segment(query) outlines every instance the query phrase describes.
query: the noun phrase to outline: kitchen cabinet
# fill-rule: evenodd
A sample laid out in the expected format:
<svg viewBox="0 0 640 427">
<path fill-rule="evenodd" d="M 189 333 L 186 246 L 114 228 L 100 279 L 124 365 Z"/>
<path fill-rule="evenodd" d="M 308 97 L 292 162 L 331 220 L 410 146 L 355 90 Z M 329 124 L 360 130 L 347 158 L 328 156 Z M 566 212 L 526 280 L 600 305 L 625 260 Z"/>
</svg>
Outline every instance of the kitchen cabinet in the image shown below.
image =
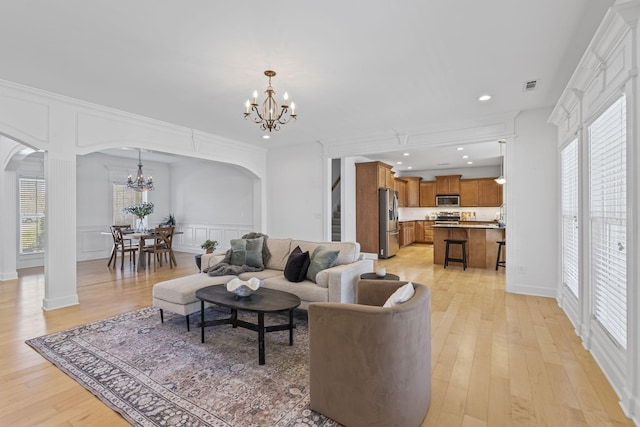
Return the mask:
<svg viewBox="0 0 640 427">
<path fill-rule="evenodd" d="M 423 243 L 425 238 L 424 233 L 423 221 L 415 221 L 415 242 L 419 243 Z"/>
<path fill-rule="evenodd" d="M 416 177 L 407 176 L 401 178 L 406 181 L 406 197 L 407 207 L 420 207 L 420 181 L 423 179 L 420 177 Z"/>
<path fill-rule="evenodd" d="M 446 176 L 436 176 L 436 194 L 453 194 L 457 195 L 460 194 L 460 181 L 461 175 L 450 175 Z"/>
<path fill-rule="evenodd" d="M 433 227 L 434 221 L 430 221 L 424 220 L 426 221 L 415 221 L 415 242 L 420 243 L 433 243 Z"/>
<path fill-rule="evenodd" d="M 356 240 L 360 243 L 362 252 L 379 254 L 379 215 L 378 188 L 384 188 L 395 189 L 395 180 L 391 171 L 392 166 L 380 162 L 355 163 L 356 171 Z"/>
<path fill-rule="evenodd" d="M 408 245 L 414 243 L 416 239 L 415 230 L 415 221 L 406 221 L 401 223 L 400 232 L 401 236 L 400 241 L 401 242 L 400 246 L 403 247 Z"/>
<path fill-rule="evenodd" d="M 420 207 L 435 207 L 436 205 L 435 201 L 436 187 L 436 181 L 421 181 L 419 186 L 420 196 Z"/>
<path fill-rule="evenodd" d="M 424 243 L 433 243 L 433 225 L 436 223 L 433 221 L 423 221 L 424 237 Z"/>
<path fill-rule="evenodd" d="M 399 207 L 406 207 L 407 205 L 407 182 L 402 179 L 396 177 L 395 182 L 395 189 L 398 194 L 398 201 Z"/>
<path fill-rule="evenodd" d="M 495 182 L 495 178 L 483 178 L 478 180 L 478 188 L 479 206 L 488 207 L 497 207 L 502 206 L 503 200 L 503 186 Z"/>
<path fill-rule="evenodd" d="M 381 162 L 372 162 L 377 163 L 378 173 L 378 188 L 385 188 L 395 190 L 395 185 L 394 174 L 391 170 L 392 166 L 385 164 Z"/>
<path fill-rule="evenodd" d="M 460 207 L 498 207 L 502 205 L 502 186 L 496 183 L 494 178 L 481 178 L 477 179 L 460 179 Z"/>
<path fill-rule="evenodd" d="M 460 207 L 479 207 L 479 185 L 477 179 L 460 179 Z"/>
</svg>

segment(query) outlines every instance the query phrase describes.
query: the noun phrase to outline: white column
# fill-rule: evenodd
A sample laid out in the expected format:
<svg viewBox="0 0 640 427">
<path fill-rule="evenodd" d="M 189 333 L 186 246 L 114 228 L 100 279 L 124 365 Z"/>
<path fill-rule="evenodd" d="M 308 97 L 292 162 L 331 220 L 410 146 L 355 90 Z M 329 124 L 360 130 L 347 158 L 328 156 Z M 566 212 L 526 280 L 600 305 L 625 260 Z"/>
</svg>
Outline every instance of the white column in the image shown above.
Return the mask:
<svg viewBox="0 0 640 427">
<path fill-rule="evenodd" d="M 46 215 L 45 224 L 47 236 L 45 255 L 45 293 L 43 301 L 43 310 L 49 310 L 79 304 L 76 285 L 76 158 L 74 153 L 65 152 L 61 153 L 48 151 L 45 155 L 46 205 Z"/>
<path fill-rule="evenodd" d="M 16 215 L 17 209 L 16 198 L 17 188 L 16 171 L 0 171 L 0 199 L 3 205 L 0 211 L 0 281 L 12 280 L 17 279 L 16 261 L 17 241 L 17 220 Z"/>
</svg>

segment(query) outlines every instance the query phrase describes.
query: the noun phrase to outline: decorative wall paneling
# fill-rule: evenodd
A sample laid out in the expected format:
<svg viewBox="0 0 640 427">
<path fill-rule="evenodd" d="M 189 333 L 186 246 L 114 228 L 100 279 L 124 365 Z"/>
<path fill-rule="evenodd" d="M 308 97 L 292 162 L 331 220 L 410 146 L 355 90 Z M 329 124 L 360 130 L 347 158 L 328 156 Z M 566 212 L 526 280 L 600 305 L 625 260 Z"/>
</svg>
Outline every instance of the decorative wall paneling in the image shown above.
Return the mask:
<svg viewBox="0 0 640 427">
<path fill-rule="evenodd" d="M 230 239 L 237 239 L 255 230 L 245 225 L 223 224 L 185 224 L 176 226 L 176 231 L 184 232 L 174 236 L 173 247 L 174 251 L 197 253 L 204 252 L 200 246 L 207 239 L 219 241 L 219 245 L 215 251 L 225 251 L 230 248 Z M 79 227 L 77 237 L 78 261 L 108 258 L 113 244 L 112 235 L 101 234 L 109 230 L 110 224 Z M 33 265 L 42 265 L 41 261 Z"/>
</svg>

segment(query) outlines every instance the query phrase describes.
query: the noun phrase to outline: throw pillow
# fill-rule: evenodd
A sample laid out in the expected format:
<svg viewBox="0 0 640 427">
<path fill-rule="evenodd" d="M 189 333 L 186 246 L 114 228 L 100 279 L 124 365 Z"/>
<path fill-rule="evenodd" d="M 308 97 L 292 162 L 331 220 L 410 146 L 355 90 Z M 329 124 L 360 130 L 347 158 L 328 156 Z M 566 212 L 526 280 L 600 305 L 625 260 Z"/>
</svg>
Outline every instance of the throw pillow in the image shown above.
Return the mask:
<svg viewBox="0 0 640 427">
<path fill-rule="evenodd" d="M 246 239 L 246 259 L 245 264 L 252 267 L 260 268 L 264 269 L 263 256 L 264 237 L 259 237 L 252 239 Z"/>
<path fill-rule="evenodd" d="M 262 262 L 265 267 L 269 261 L 271 255 L 267 241 L 268 235 L 260 233 L 255 232 L 251 232 L 246 234 L 241 237 L 243 239 L 255 239 L 263 236 L 262 257 Z"/>
<path fill-rule="evenodd" d="M 308 251 L 303 252 L 298 245 L 290 254 L 286 263 L 284 271 L 284 275 L 290 282 L 300 282 L 305 279 L 310 263 L 310 257 Z"/>
<path fill-rule="evenodd" d="M 316 282 L 316 275 L 321 271 L 329 268 L 333 266 L 336 262 L 339 254 L 339 250 L 329 250 L 322 246 L 316 247 L 311 256 L 310 264 L 307 273 L 306 278 L 311 281 Z"/>
<path fill-rule="evenodd" d="M 244 265 L 246 258 L 246 239 L 232 239 L 230 242 L 230 250 L 229 264 L 234 265 Z"/>
<path fill-rule="evenodd" d="M 407 301 L 414 295 L 415 291 L 411 281 L 400 287 L 388 298 L 383 307 L 393 307 L 398 305 Z"/>
<path fill-rule="evenodd" d="M 231 239 L 231 248 L 230 265 L 245 265 L 258 268 L 264 268 L 262 256 L 262 251 L 264 240 L 263 236 L 255 239 Z"/>
</svg>

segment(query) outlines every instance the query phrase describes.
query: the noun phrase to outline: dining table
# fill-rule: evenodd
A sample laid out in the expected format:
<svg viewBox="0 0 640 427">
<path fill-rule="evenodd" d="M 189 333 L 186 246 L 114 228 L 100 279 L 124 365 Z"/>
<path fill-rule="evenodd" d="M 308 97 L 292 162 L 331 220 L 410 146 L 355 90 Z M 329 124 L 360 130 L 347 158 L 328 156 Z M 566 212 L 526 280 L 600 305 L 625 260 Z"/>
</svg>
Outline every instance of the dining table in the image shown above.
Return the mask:
<svg viewBox="0 0 640 427">
<path fill-rule="evenodd" d="M 136 268 L 138 272 L 142 271 L 146 269 L 146 259 L 144 253 L 145 241 L 148 239 L 153 239 L 155 238 L 153 229 L 142 232 L 135 231 L 131 232 L 123 232 L 123 237 L 125 240 L 128 239 L 133 241 L 137 239 L 139 248 L 138 253 L 138 257 L 137 264 Z M 174 265 L 177 265 L 176 259 L 172 250 L 171 255 Z M 174 231 L 173 236 L 185 233 L 180 231 Z M 102 232 L 100 234 L 111 235 L 111 232 Z"/>
</svg>

